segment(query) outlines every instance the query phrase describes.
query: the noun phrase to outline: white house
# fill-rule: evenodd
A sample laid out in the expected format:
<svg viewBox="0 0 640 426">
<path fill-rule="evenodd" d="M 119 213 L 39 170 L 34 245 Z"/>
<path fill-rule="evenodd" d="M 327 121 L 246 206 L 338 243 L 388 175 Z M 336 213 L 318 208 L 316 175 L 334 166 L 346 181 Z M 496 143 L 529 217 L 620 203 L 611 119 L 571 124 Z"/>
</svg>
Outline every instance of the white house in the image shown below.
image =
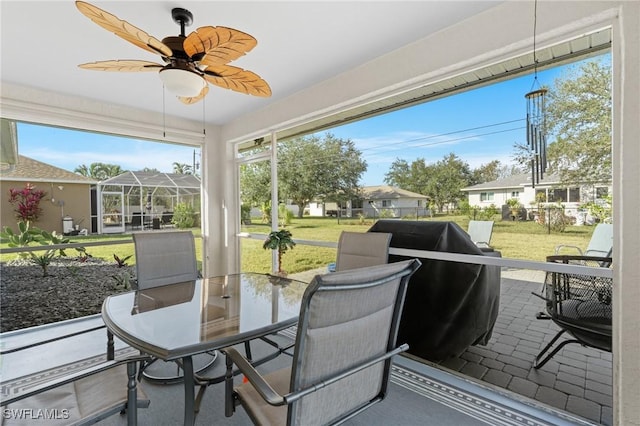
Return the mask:
<svg viewBox="0 0 640 426">
<path fill-rule="evenodd" d="M 534 187 L 532 183 L 531 174 L 517 174 L 501 179 L 487 182 L 464 188 L 460 191 L 468 192 L 468 200 L 470 205 L 485 208 L 493 205 L 499 207 L 506 204 L 507 200 L 516 198 L 524 208 L 528 208 L 534 205 L 539 201 L 543 203 L 560 203 L 565 209 L 565 215 L 577 216 L 579 206 L 587 202 L 601 200 L 612 192 L 611 183 L 589 184 L 570 186 L 563 185 L 557 175 L 547 175 Z"/>
<path fill-rule="evenodd" d="M 310 203 L 309 208 L 309 216 L 336 216 L 340 208 L 342 217 L 354 217 L 361 213 L 366 217 L 421 217 L 429 214 L 428 207 L 428 197 L 424 195 L 387 185 L 380 186 L 368 186 L 361 189 L 361 197 L 357 199 L 351 200 L 343 203 L 329 202 L 315 201 Z"/>
</svg>

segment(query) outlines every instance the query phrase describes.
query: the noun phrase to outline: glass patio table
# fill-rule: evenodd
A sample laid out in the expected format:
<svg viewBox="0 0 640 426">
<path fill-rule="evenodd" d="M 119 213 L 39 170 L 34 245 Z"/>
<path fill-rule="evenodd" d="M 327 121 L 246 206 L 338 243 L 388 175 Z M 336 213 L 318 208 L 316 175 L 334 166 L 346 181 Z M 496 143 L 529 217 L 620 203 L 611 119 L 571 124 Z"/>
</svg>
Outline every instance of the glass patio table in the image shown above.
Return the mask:
<svg viewBox="0 0 640 426">
<path fill-rule="evenodd" d="M 272 275 L 252 273 L 240 273 L 203 279 L 110 296 L 105 299 L 102 308 L 102 317 L 109 331 L 126 343 L 142 352 L 166 361 L 181 360 L 184 374 L 185 407 L 184 425 L 192 425 L 195 420 L 195 384 L 192 356 L 205 352 L 223 348 L 266 336 L 296 324 L 298 318 L 301 298 L 308 283 Z M 113 357 L 113 343 L 110 337 L 108 354 Z"/>
</svg>

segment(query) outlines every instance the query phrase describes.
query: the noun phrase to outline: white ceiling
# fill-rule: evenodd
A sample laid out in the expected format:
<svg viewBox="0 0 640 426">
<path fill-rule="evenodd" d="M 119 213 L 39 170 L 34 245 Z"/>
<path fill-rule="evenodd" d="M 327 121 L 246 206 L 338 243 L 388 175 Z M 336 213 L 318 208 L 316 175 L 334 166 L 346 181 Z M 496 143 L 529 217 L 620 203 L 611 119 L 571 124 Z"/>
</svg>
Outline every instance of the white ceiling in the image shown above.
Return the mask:
<svg viewBox="0 0 640 426">
<path fill-rule="evenodd" d="M 180 32 L 171 17 L 171 8 L 180 7 L 190 10 L 194 16 L 194 24 L 186 29 L 187 34 L 200 26 L 227 26 L 249 33 L 258 40 L 258 46 L 232 64 L 255 72 L 270 84 L 273 94 L 270 98 L 257 98 L 213 86 L 206 98 L 204 110 L 207 122 L 220 125 L 282 99 L 299 91 L 472 16 L 501 2 L 495 1 L 354 1 L 287 2 L 255 1 L 216 2 L 212 1 L 97 1 L 92 3 L 160 39 Z M 163 112 L 163 88 L 156 73 L 116 73 L 82 70 L 76 66 L 81 63 L 113 59 L 136 59 L 163 62 L 160 58 L 127 42 L 96 25 L 78 11 L 73 1 L 12 1 L 0 0 L 1 75 L 2 83 L 9 83 L 98 100 L 107 104 L 119 104 L 153 112 Z M 203 114 L 202 103 L 186 106 L 167 93 L 164 108 L 167 115 L 201 121 Z"/>
</svg>

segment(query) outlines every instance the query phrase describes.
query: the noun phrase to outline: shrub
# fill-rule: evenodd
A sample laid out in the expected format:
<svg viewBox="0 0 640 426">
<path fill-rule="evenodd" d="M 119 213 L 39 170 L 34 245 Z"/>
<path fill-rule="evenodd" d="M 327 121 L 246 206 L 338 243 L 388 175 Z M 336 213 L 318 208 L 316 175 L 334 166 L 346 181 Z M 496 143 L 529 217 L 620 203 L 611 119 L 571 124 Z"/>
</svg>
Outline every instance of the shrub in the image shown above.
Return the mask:
<svg viewBox="0 0 640 426">
<path fill-rule="evenodd" d="M 1 237 L 8 240 L 8 246 L 14 248 L 27 246 L 33 242 L 37 242 L 41 240 L 41 230 L 37 228 L 31 228 L 31 223 L 22 221 L 18 223 L 18 232 L 14 232 L 9 226 L 5 226 L 0 234 Z M 20 253 L 19 256 L 23 258 L 27 257 L 27 253 Z"/>
<path fill-rule="evenodd" d="M 284 204 L 280 204 L 278 209 L 278 213 L 280 224 L 280 226 L 286 226 L 291 224 L 294 216 L 294 214 L 291 210 L 287 209 L 285 205 Z"/>
<path fill-rule="evenodd" d="M 196 220 L 196 216 L 194 208 L 190 204 L 184 203 L 180 203 L 175 206 L 173 215 L 172 222 L 177 228 L 182 229 L 191 228 L 195 226 Z"/>
<path fill-rule="evenodd" d="M 251 224 L 251 207 L 250 205 L 242 204 L 241 207 L 241 222 L 244 224 Z"/>
<path fill-rule="evenodd" d="M 127 264 L 126 262 L 133 256 L 131 255 L 126 256 L 122 258 L 121 258 L 115 254 L 113 254 L 113 257 L 116 262 L 116 265 L 120 268 L 127 266 Z"/>
<path fill-rule="evenodd" d="M 464 199 L 465 200 L 460 200 L 457 205 L 458 211 L 459 209 L 460 214 L 465 215 L 471 215 L 472 213 L 472 208 L 468 200 Z M 478 209 L 478 207 L 474 205 L 473 209 Z"/>
<path fill-rule="evenodd" d="M 13 188 L 9 189 L 9 202 L 18 206 L 14 209 L 17 218 L 23 222 L 32 221 L 36 221 L 41 213 L 40 202 L 46 195 L 46 192 L 41 190 L 36 190 L 34 185 L 27 183 L 24 189 L 19 189 Z"/>
</svg>

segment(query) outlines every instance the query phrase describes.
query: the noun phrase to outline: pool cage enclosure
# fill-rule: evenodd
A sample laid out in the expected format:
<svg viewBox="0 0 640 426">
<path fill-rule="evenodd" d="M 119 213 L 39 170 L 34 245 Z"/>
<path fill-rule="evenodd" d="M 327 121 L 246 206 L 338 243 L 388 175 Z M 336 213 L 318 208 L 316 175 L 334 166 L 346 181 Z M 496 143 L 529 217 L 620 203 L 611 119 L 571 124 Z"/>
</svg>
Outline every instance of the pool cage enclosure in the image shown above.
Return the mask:
<svg viewBox="0 0 640 426">
<path fill-rule="evenodd" d="M 200 209 L 201 182 L 199 178 L 193 175 L 142 171 L 130 171 L 101 182 L 97 186 L 97 211 L 98 233 L 122 233 L 129 230 L 135 230 L 147 228 L 157 228 L 162 224 L 169 224 L 176 206 L 182 202 L 192 206 L 197 213 Z"/>
</svg>

